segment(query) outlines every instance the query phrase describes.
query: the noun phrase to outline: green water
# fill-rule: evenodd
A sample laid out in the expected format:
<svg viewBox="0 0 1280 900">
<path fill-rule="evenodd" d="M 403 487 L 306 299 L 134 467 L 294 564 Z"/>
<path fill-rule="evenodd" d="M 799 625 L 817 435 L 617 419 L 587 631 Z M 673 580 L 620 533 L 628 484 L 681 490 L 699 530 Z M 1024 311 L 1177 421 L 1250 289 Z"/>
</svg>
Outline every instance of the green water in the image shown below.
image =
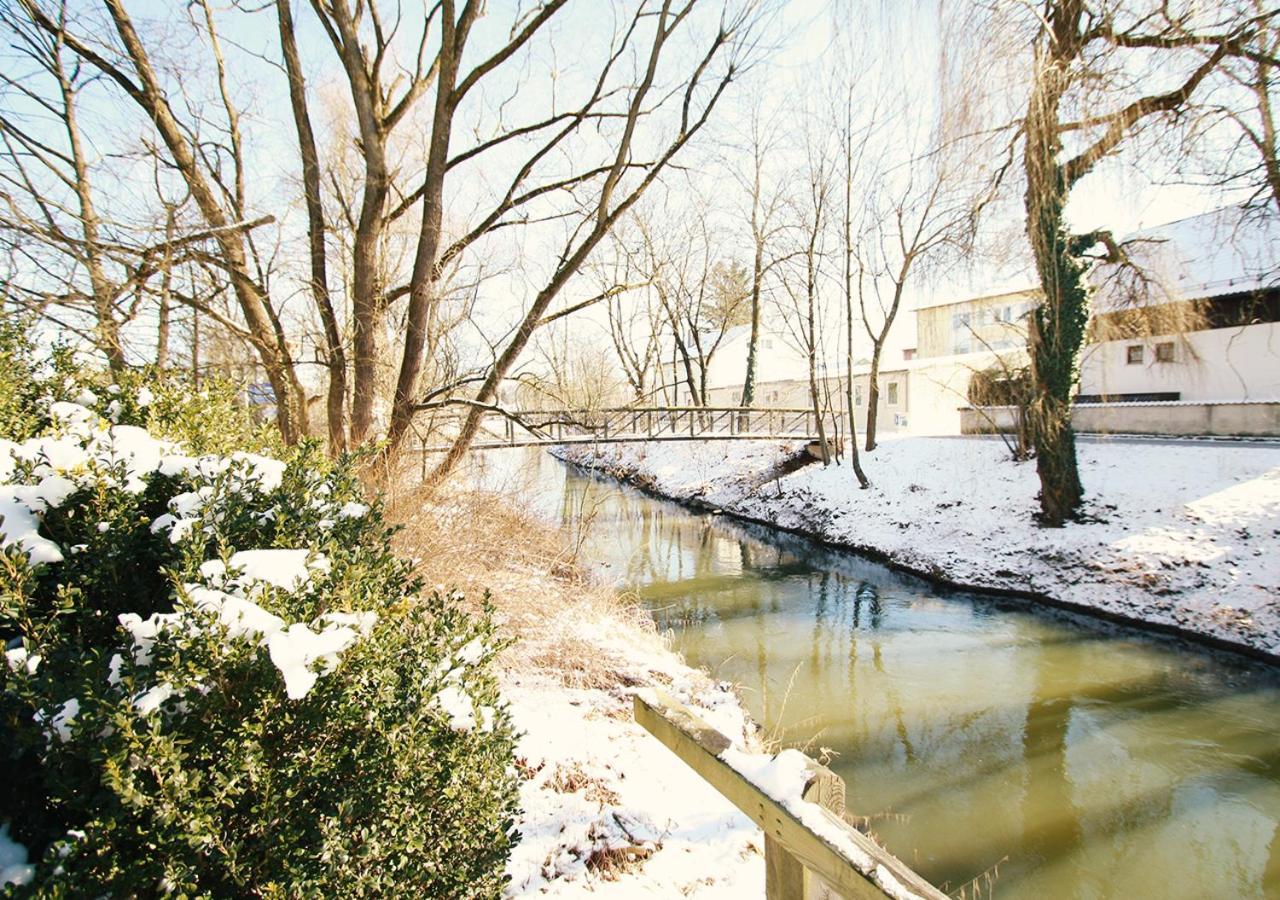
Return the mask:
<svg viewBox="0 0 1280 900">
<path fill-rule="evenodd" d="M 829 765 L 847 781 L 849 810 L 873 818 L 873 830 L 888 847 L 930 880 L 951 892 L 979 878 L 979 895 L 1014 898 L 1191 898 L 1280 897 L 1280 679 L 1275 670 L 1229 655 L 1060 612 L 1033 611 L 1021 603 L 940 590 L 853 555 L 823 549 L 808 541 L 703 515 L 556 466 L 555 506 L 565 521 L 581 531 L 584 559 L 638 594 L 689 661 L 739 685 L 754 718 L 791 745 L 833 754 Z"/>
</svg>

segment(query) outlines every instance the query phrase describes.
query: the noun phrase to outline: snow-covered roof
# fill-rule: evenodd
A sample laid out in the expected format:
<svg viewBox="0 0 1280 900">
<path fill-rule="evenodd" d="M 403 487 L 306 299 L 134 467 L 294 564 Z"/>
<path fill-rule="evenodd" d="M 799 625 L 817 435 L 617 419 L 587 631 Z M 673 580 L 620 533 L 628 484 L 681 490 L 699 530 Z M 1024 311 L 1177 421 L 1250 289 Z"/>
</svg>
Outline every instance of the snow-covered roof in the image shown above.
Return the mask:
<svg viewBox="0 0 1280 900">
<path fill-rule="evenodd" d="M 1280 218 L 1270 206 L 1260 209 L 1234 205 L 1144 229 L 1124 237 L 1131 260 L 1139 266 L 1143 275 L 1119 274 L 1114 266 L 1102 266 L 1090 277 L 1099 289 L 1096 302 L 1104 308 L 1165 303 L 1178 300 L 1201 299 L 1280 286 Z M 921 299 L 914 308 L 919 310 L 1039 290 L 1038 283 L 1028 261 L 1021 260 L 988 272 L 976 270 Z"/>
<path fill-rule="evenodd" d="M 1238 204 L 1139 231 L 1126 237 L 1126 252 L 1142 271 L 1142 276 L 1122 273 L 1112 264 L 1098 268 L 1093 279 L 1099 287 L 1098 304 L 1103 307 L 1150 305 L 1181 300 L 1202 299 L 1280 286 L 1280 218 L 1270 209 L 1248 209 Z"/>
</svg>

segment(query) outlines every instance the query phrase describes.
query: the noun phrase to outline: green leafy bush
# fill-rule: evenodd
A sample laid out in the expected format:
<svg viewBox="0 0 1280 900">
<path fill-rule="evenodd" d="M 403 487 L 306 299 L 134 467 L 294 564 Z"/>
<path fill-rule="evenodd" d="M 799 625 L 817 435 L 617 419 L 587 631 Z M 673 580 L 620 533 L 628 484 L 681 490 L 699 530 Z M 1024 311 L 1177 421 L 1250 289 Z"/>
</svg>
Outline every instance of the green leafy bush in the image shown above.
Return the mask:
<svg viewBox="0 0 1280 900">
<path fill-rule="evenodd" d="M 106 390 L 89 375 L 56 374 L 26 402 L 29 431 L 0 453 L 0 534 L 0 633 L 8 642 L 7 665 L 0 663 L 0 719 L 9 770 L 0 789 L 0 817 L 13 817 L 13 835 L 41 857 L 29 891 L 58 896 L 183 894 L 190 895 L 495 896 L 500 893 L 516 803 L 512 732 L 489 663 L 501 647 L 489 615 L 468 615 L 455 595 L 422 592 L 406 563 L 394 556 L 378 504 L 366 503 L 348 463 L 328 461 L 314 444 L 299 448 L 286 464 L 233 446 L 262 447 L 227 392 L 194 399 L 141 379 Z M 224 414 L 228 430 L 216 440 L 197 433 Z M 138 425 L 144 425 L 184 443 L 160 441 Z"/>
</svg>

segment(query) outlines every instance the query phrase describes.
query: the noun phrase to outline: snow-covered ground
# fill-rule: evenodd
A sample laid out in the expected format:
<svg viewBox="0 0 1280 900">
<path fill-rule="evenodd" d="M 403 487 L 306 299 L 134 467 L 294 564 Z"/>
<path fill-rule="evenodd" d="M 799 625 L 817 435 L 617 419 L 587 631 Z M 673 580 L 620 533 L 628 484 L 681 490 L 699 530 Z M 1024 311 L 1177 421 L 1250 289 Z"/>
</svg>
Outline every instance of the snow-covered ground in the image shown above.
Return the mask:
<svg viewBox="0 0 1280 900">
<path fill-rule="evenodd" d="M 812 464 L 778 478 L 775 467 L 798 447 L 783 443 L 722 441 L 576 445 L 557 450 L 563 458 L 612 472 L 677 500 L 696 501 L 741 516 L 814 535 L 826 541 L 883 555 L 893 562 L 935 578 L 970 587 L 1020 591 L 1125 617 L 1174 627 L 1280 656 L 1280 448 L 1225 444 L 1080 443 L 1079 458 L 1087 499 L 1084 521 L 1059 529 L 1039 528 L 1034 521 L 1038 485 L 1034 462 L 1014 464 L 1000 441 L 984 439 L 904 438 L 887 441 L 862 460 L 873 487 L 860 491 L 849 467 Z"/>
<path fill-rule="evenodd" d="M 611 676 L 597 687 L 567 687 L 554 671 L 518 666 L 503 675 L 503 692 L 522 736 L 517 749 L 517 767 L 525 779 L 521 789 L 520 840 L 508 865 L 510 896 L 551 896 L 744 898 L 764 896 L 764 866 L 761 834 L 754 824 L 632 719 L 632 694 L 636 685 L 657 685 L 697 712 L 707 722 L 745 746 L 752 746 L 751 727 L 732 689 L 688 668 L 654 633 L 606 615 L 597 618 L 574 616 L 563 623 L 605 660 Z M 525 657 L 537 652 L 536 642 L 516 645 L 513 652 Z"/>
</svg>

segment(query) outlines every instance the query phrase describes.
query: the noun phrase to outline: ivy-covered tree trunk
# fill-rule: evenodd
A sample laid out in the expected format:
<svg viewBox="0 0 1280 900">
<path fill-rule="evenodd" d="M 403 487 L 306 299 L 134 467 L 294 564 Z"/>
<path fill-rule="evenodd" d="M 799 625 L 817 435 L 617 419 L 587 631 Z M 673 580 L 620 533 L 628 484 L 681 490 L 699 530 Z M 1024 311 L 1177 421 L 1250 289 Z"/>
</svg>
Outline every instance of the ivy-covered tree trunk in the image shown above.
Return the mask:
<svg viewBox="0 0 1280 900">
<path fill-rule="evenodd" d="M 1029 333 L 1033 397 L 1030 412 L 1040 486 L 1041 522 L 1057 528 L 1077 514 L 1083 495 L 1076 458 L 1074 433 L 1071 423 L 1071 402 L 1088 315 L 1088 295 L 1084 280 L 1084 267 L 1065 225 L 1064 212 L 1069 186 L 1058 158 L 1062 148 L 1058 123 L 1059 103 L 1068 82 L 1064 62 L 1052 57 L 1041 70 L 1030 101 L 1025 126 L 1025 148 L 1027 232 L 1043 294 L 1042 303 L 1032 312 Z"/>
<path fill-rule="evenodd" d="M 1074 433 L 1070 424 L 1071 402 L 1089 311 L 1086 251 L 1100 244 L 1107 245 L 1109 262 L 1119 262 L 1121 254 L 1108 232 L 1070 235 L 1063 215 L 1071 189 L 1100 161 L 1118 149 L 1143 119 L 1177 113 L 1211 72 L 1229 55 L 1241 54 L 1240 41 L 1251 34 L 1256 21 L 1238 21 L 1215 33 L 1188 32 L 1184 18 L 1166 19 L 1164 25 L 1180 35 L 1174 42 L 1168 39 L 1169 32 L 1148 32 L 1148 20 L 1121 33 L 1097 24 L 1108 18 L 1084 0 L 1051 0 L 1036 22 L 1035 77 L 1023 126 L 1027 231 L 1044 297 L 1032 316 L 1029 331 L 1033 397 L 1030 406 L 1030 423 L 1041 485 L 1041 523 L 1057 527 L 1078 514 L 1083 495 L 1076 459 Z M 1187 48 L 1197 48 L 1198 65 L 1172 90 L 1144 95 L 1114 109 L 1090 109 L 1082 119 L 1077 109 L 1063 119 L 1062 99 L 1078 87 L 1100 81 L 1099 55 L 1134 48 L 1172 53 Z M 1072 154 L 1063 158 L 1063 133 L 1086 136 Z"/>
<path fill-rule="evenodd" d="M 1080 262 L 1070 256 L 1067 237 L 1060 232 L 1052 235 L 1041 232 L 1036 235 L 1046 246 L 1045 260 L 1037 251 L 1037 266 L 1046 297 L 1052 292 L 1057 298 L 1046 301 L 1034 310 L 1029 343 L 1035 397 L 1031 406 L 1031 435 L 1035 448 L 1040 487 L 1041 521 L 1056 528 L 1077 514 L 1084 495 L 1077 464 L 1074 432 L 1071 422 L 1072 395 L 1078 372 L 1078 361 L 1088 315 L 1088 301 Z"/>
</svg>

